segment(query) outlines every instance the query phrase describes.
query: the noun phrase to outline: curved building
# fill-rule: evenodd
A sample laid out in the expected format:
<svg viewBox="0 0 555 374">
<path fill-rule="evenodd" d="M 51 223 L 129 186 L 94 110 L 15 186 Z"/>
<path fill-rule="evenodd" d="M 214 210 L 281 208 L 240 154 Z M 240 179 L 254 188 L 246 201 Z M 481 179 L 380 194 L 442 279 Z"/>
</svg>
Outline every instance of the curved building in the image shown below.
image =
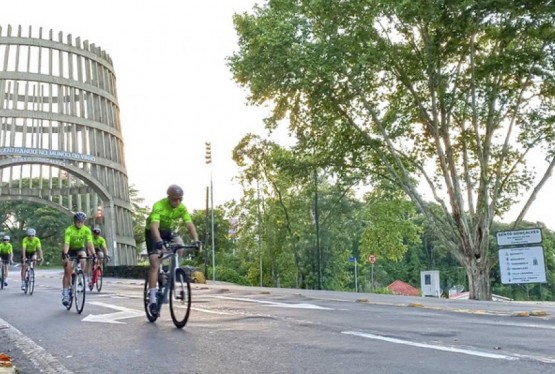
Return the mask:
<svg viewBox="0 0 555 374">
<path fill-rule="evenodd" d="M 117 94 L 115 73 L 110 56 L 99 47 L 70 34 L 64 37 L 63 33 L 19 28 L 15 30 L 9 26 L 0 30 L 0 201 L 23 200 L 47 204 L 70 214 L 76 211 L 84 211 L 89 217 L 88 226 L 101 226 L 111 252 L 114 265 L 135 264 L 136 256 L 131 209 Z"/>
</svg>

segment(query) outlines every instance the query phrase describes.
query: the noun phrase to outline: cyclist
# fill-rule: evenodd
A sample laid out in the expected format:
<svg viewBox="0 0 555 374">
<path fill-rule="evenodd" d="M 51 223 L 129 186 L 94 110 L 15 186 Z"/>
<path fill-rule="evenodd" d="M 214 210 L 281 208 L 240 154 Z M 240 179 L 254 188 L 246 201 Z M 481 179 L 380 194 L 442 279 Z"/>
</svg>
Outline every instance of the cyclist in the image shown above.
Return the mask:
<svg viewBox="0 0 555 374">
<path fill-rule="evenodd" d="M 4 268 L 4 286 L 8 285 L 7 281 L 8 273 L 8 264 L 13 263 L 13 248 L 10 242 L 10 235 L 4 235 L 0 244 L 0 256 L 2 260 L 2 265 Z"/>
<path fill-rule="evenodd" d="M 157 315 L 156 301 L 156 285 L 158 277 L 160 262 L 159 255 L 161 251 L 165 250 L 164 241 L 171 242 L 177 244 L 183 244 L 182 238 L 171 230 L 182 220 L 185 224 L 191 238 L 197 245 L 200 251 L 201 244 L 198 238 L 196 228 L 186 207 L 182 202 L 183 198 L 183 189 L 176 185 L 170 185 L 167 190 L 167 197 L 160 200 L 153 205 L 152 210 L 146 221 L 145 234 L 145 238 L 150 265 L 148 273 L 150 300 L 153 301 L 149 306 L 151 314 Z"/>
<path fill-rule="evenodd" d="M 30 227 L 26 232 L 26 237 L 23 238 L 22 245 L 21 268 L 21 289 L 25 291 L 25 274 L 27 267 L 26 259 L 30 259 L 42 262 L 42 254 L 41 243 L 40 239 L 36 235 L 36 230 Z M 38 257 L 36 256 L 38 251 Z"/>
<path fill-rule="evenodd" d="M 93 237 L 92 238 L 93 245 L 95 249 L 96 255 L 95 266 L 101 266 L 103 261 L 104 257 L 108 258 L 108 252 L 107 248 L 106 241 L 101 235 L 100 237 L 101 229 L 98 227 L 94 227 L 92 230 Z M 92 287 L 92 281 L 89 285 L 89 287 Z"/>
<path fill-rule="evenodd" d="M 85 213 L 81 212 L 76 212 L 73 217 L 74 223 L 65 229 L 64 241 L 62 257 L 64 265 L 63 290 L 62 304 L 66 307 L 69 303 L 69 288 L 71 276 L 73 269 L 73 261 L 70 261 L 70 256 L 78 256 L 80 259 L 81 268 L 86 270 L 86 255 L 94 255 L 94 248 L 92 244 L 92 234 L 90 228 L 85 225 L 84 223 L 87 217 Z"/>
</svg>

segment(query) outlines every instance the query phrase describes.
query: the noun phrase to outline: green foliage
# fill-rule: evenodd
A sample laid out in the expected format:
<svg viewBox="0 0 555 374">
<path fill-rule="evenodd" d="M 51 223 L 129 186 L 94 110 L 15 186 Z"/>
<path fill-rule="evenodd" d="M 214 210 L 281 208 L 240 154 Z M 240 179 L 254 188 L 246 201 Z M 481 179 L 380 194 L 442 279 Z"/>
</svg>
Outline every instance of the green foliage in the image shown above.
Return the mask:
<svg viewBox="0 0 555 374">
<path fill-rule="evenodd" d="M 221 266 L 217 265 L 216 268 L 216 272 L 217 280 L 220 281 L 228 282 L 240 285 L 251 285 L 246 278 L 242 276 L 234 269 L 229 268 L 225 266 Z M 210 269 L 207 279 L 211 279 L 212 275 L 212 271 Z"/>
<path fill-rule="evenodd" d="M 150 207 L 144 204 L 145 200 L 141 196 L 140 198 L 138 189 L 132 184 L 129 188 L 129 196 L 132 208 L 133 232 L 135 240 L 137 245 L 136 249 L 139 254 L 143 249 L 144 244 L 145 240 L 145 227 L 146 219 L 150 211 Z"/>
<path fill-rule="evenodd" d="M 398 261 L 402 259 L 407 251 L 410 245 L 418 244 L 420 241 L 418 226 L 413 222 L 416 216 L 416 210 L 413 204 L 404 197 L 403 194 L 393 194 L 385 193 L 376 189 L 373 193 L 368 195 L 366 200 L 367 206 L 364 211 L 363 216 L 368 225 L 362 236 L 362 246 L 368 251 L 362 255 L 372 254 L 382 258 Z"/>
<path fill-rule="evenodd" d="M 61 211 L 44 205 L 23 201 L 2 202 L 2 222 L 0 222 L 0 231 L 4 232 L 10 235 L 12 244 L 14 248 L 14 260 L 19 261 L 21 250 L 21 243 L 28 228 L 34 228 L 37 233 L 37 237 L 41 240 L 42 248 L 45 264 L 57 264 L 61 262 L 60 255 L 62 249 L 64 230 L 72 221 L 70 216 L 61 212 Z"/>
<path fill-rule="evenodd" d="M 336 2 L 279 0 L 254 8 L 252 14 L 235 15 L 234 21 L 239 37 L 239 50 L 229 58 L 229 65 L 237 82 L 250 91 L 249 101 L 254 105 L 271 104 L 274 111 L 265 123 L 271 130 L 287 119 L 290 133 L 296 137 L 295 154 L 309 155 L 307 164 L 343 178 L 365 176 L 372 181 L 389 180 L 402 188 L 425 218 L 438 241 L 472 274 L 487 274 L 494 264 L 489 248 L 489 229 L 496 215 L 504 214 L 528 189 L 532 201 L 542 182 L 526 164 L 530 151 L 542 149 L 549 163 L 544 170 L 546 178 L 554 165 L 555 143 L 555 64 L 555 8 L 549 1 L 523 5 L 520 1 L 488 2 L 473 0 L 455 2 L 351 1 Z M 471 298 L 487 299 L 490 295 L 489 279 L 482 275 L 472 281 Z M 398 249 L 394 258 L 400 259 L 404 250 L 401 236 L 390 235 L 386 246 Z M 438 205 L 430 206 L 418 189 L 423 181 Z M 307 165 L 306 157 L 296 157 L 300 165 Z M 368 242 L 382 237 L 377 230 Z M 309 177 L 300 175 L 298 181 L 305 184 Z"/>
</svg>

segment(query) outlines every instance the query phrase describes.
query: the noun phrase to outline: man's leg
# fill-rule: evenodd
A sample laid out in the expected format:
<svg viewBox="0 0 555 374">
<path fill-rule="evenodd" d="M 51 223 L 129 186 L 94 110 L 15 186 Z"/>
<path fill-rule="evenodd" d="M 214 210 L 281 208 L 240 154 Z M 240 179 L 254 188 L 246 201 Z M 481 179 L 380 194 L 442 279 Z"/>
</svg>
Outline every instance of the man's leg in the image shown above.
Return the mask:
<svg viewBox="0 0 555 374">
<path fill-rule="evenodd" d="M 66 306 L 70 303 L 69 296 L 69 290 L 71 275 L 73 271 L 73 262 L 69 259 L 67 259 L 64 265 L 64 274 L 62 284 L 63 288 L 62 295 L 63 295 L 62 299 L 62 303 L 65 307 Z"/>
</svg>

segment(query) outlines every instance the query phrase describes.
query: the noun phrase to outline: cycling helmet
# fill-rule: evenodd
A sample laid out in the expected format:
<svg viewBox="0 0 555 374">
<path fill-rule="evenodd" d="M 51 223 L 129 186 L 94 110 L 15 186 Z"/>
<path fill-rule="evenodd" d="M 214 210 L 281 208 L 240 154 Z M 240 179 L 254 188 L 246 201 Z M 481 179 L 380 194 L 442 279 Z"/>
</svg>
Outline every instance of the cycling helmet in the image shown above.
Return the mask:
<svg viewBox="0 0 555 374">
<path fill-rule="evenodd" d="M 26 232 L 27 236 L 35 236 L 36 234 L 36 230 L 31 228 L 29 228 Z"/>
<path fill-rule="evenodd" d="M 92 232 L 98 234 L 100 234 L 101 230 L 99 227 L 96 227 L 92 229 Z"/>
<path fill-rule="evenodd" d="M 183 190 L 180 186 L 173 184 L 169 186 L 167 190 L 167 194 L 169 197 L 173 197 L 175 198 L 179 197 L 183 197 Z"/>
<path fill-rule="evenodd" d="M 9 241 L 10 240 L 10 236 L 8 235 L 4 235 L 3 238 L 3 240 L 8 240 Z"/>
<path fill-rule="evenodd" d="M 74 221 L 85 222 L 86 218 L 87 220 L 87 215 L 85 213 L 78 211 L 80 212 L 76 212 L 73 217 L 74 219 Z"/>
</svg>

